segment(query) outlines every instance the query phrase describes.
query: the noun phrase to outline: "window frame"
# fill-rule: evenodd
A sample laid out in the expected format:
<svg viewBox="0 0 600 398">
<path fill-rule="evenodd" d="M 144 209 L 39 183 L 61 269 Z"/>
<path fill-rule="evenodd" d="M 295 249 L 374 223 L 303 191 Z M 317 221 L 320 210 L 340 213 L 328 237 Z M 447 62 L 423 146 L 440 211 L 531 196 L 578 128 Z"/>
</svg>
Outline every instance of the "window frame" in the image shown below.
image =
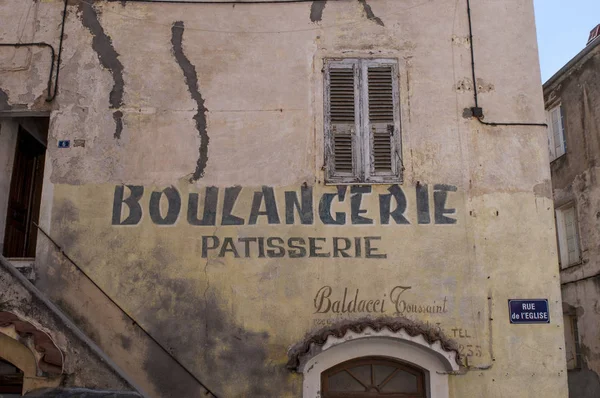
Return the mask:
<svg viewBox="0 0 600 398">
<path fill-rule="evenodd" d="M 402 143 L 401 105 L 400 92 L 400 75 L 398 58 L 367 58 L 353 57 L 351 58 L 327 58 L 323 59 L 324 109 L 324 150 L 325 184 L 375 184 L 402 183 L 403 178 Z M 391 140 L 391 172 L 379 172 L 374 170 L 375 163 L 372 156 L 373 136 L 370 131 L 369 111 L 368 68 L 377 66 L 390 67 L 392 71 L 393 122 L 394 130 Z M 352 139 L 353 151 L 352 155 L 353 167 L 352 173 L 344 173 L 336 172 L 334 163 L 335 159 L 330 106 L 331 99 L 330 80 L 330 70 L 337 68 L 350 68 L 354 68 L 355 110 L 355 126 L 352 132 Z"/>
<path fill-rule="evenodd" d="M 580 239 L 578 216 L 577 208 L 574 202 L 570 202 L 555 209 L 557 237 L 559 256 L 559 261 L 560 269 L 564 269 L 581 263 L 582 259 L 581 257 L 582 253 Z M 565 213 L 572 210 L 574 215 L 573 219 L 574 225 L 575 240 L 577 249 L 577 259 L 569 260 L 568 237 Z"/>
<path fill-rule="evenodd" d="M 561 102 L 555 104 L 546 111 L 546 115 L 548 126 L 547 133 L 548 137 L 548 146 L 550 158 L 550 162 L 551 162 L 566 154 L 567 146 L 566 141 L 564 109 Z M 560 144 L 558 150 L 555 140 L 555 134 L 552 116 L 554 111 L 558 111 L 560 119 L 558 126 L 560 130 L 559 134 Z"/>
<path fill-rule="evenodd" d="M 581 369 L 581 346 L 578 325 L 578 318 L 576 314 L 570 313 L 563 313 L 563 327 L 565 335 L 565 356 L 567 364 L 567 370 L 570 371 Z M 573 359 L 568 357 L 571 351 L 569 348 L 572 348 Z"/>
<path fill-rule="evenodd" d="M 321 373 L 321 396 L 324 398 L 343 398 L 352 397 L 361 398 L 367 396 L 397 398 L 424 398 L 428 396 L 428 389 L 425 370 L 421 369 L 416 366 L 394 358 L 379 356 L 368 356 L 355 358 L 338 364 L 326 370 Z M 416 379 L 418 391 L 413 393 L 387 392 L 375 392 L 371 391 L 357 392 L 338 392 L 329 390 L 329 378 L 339 373 L 346 371 L 361 384 L 365 385 L 349 371 L 358 366 L 371 365 L 371 372 L 374 372 L 373 366 L 380 365 L 384 365 L 394 367 L 398 370 L 412 374 Z M 394 372 L 380 384 L 385 384 L 393 379 Z M 372 373 L 372 383 L 374 381 Z"/>
</svg>

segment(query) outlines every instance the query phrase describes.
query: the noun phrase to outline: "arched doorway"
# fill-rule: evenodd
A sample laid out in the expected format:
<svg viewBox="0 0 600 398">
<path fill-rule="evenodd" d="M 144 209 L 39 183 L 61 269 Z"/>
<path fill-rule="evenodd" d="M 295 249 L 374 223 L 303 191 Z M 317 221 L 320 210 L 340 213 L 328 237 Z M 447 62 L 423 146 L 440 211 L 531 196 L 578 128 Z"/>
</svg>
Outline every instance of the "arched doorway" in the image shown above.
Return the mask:
<svg viewBox="0 0 600 398">
<path fill-rule="evenodd" d="M 421 369 L 403 362 L 384 357 L 362 357 L 341 363 L 323 372 L 321 376 L 322 398 L 373 398 L 377 397 L 398 398 L 427 398 L 425 372 Z"/>
</svg>

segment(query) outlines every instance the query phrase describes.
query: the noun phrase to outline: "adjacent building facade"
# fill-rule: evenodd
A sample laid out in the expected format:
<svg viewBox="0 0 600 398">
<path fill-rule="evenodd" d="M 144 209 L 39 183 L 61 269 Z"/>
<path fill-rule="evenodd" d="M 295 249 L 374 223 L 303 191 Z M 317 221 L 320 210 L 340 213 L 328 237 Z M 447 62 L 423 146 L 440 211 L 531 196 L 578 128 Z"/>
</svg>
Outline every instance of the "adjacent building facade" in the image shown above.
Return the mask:
<svg viewBox="0 0 600 398">
<path fill-rule="evenodd" d="M 600 249 L 598 245 L 598 236 L 600 212 L 600 194 L 597 180 L 600 154 L 600 50 L 600 25 L 591 32 L 589 43 L 575 58 L 544 84 L 544 96 L 549 122 L 549 147 L 555 208 L 563 300 L 567 361 L 571 397 L 595 397 L 600 395 Z"/>
<path fill-rule="evenodd" d="M 7 0 L 0 5 L 0 76 L 1 230 L 8 285 L 17 283 L 53 304 L 42 311 L 30 301 L 0 296 L 8 330 L 18 321 L 35 325 L 53 340 L 64 362 L 54 379 L 59 386 L 131 391 L 150 397 L 322 397 L 395 395 L 417 397 L 567 397 L 567 376 L 553 207 L 532 1 L 508 2 L 400 0 L 220 2 Z M 47 311 L 70 320 L 81 334 L 72 334 L 40 314 Z M 83 372 L 99 358 L 110 358 L 102 378 Z M 26 335 L 6 331 L 16 343 L 30 348 Z M 77 344 L 86 344 L 91 354 L 80 361 Z M 20 268 L 35 285 L 15 276 L 14 267 Z M 19 375 L 19 359 L 3 359 Z M 36 378 L 48 376 L 38 365 Z"/>
</svg>

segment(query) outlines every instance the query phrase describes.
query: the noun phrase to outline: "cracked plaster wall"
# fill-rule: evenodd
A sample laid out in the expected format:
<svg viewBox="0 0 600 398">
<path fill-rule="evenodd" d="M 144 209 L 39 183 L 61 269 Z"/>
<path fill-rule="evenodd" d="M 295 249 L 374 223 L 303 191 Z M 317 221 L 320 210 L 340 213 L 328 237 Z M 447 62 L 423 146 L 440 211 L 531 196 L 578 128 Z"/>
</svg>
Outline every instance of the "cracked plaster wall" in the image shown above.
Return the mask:
<svg viewBox="0 0 600 398">
<path fill-rule="evenodd" d="M 463 116 L 464 109 L 473 106 L 469 47 L 464 44 L 468 31 L 465 4 L 453 1 L 382 0 L 260 5 L 194 5 L 71 1 L 68 10 L 59 95 L 52 105 L 42 223 L 54 238 L 136 322 L 116 309 L 44 240 L 38 247 L 39 286 L 73 315 L 95 341 L 152 396 L 163 397 L 176 390 L 178 397 L 197 396 L 201 388 L 140 331 L 142 326 L 195 375 L 220 396 L 300 397 L 302 378 L 286 371 L 287 349 L 312 331 L 340 316 L 315 314 L 315 295 L 322 286 L 361 292 L 365 297 L 382 297 L 397 285 L 412 286 L 406 299 L 415 305 L 447 301 L 447 313 L 409 315 L 415 319 L 439 327 L 466 350 L 473 349 L 469 364 L 494 367 L 451 379 L 451 396 L 566 397 L 566 385 L 559 289 L 556 256 L 544 130 L 537 128 L 487 128 Z M 325 57 L 354 57 L 398 58 L 403 132 L 403 190 L 407 193 L 409 225 L 268 225 L 263 216 L 257 225 L 193 227 L 186 222 L 188 193 L 204 193 L 204 187 L 244 186 L 234 213 L 248 215 L 254 191 L 270 185 L 281 202 L 285 191 L 311 185 L 316 198 L 336 190 L 323 184 L 322 62 Z M 531 1 L 509 3 L 487 2 L 473 7 L 479 84 L 489 88 L 479 95 L 487 120 L 540 122 L 544 118 Z M 381 236 L 381 249 L 387 260 L 331 258 L 202 258 L 201 235 L 246 237 L 251 236 Z M 456 209 L 454 225 L 416 225 L 415 188 L 419 184 L 455 186 L 446 206 Z M 144 185 L 143 220 L 137 226 L 117 227 L 110 225 L 115 184 Z M 551 325 L 516 327 L 508 326 L 507 298 L 547 297 L 551 303 Z M 0 73 L 0 86 L 10 109 L 18 105 L 20 95 L 43 95 L 45 73 L 31 69 Z M 158 227 L 148 218 L 149 192 L 173 186 L 183 197 L 182 212 L 174 225 Z M 40 2 L 34 37 L 57 44 L 61 1 Z M 377 215 L 378 195 L 387 193 L 387 186 L 375 186 L 363 204 L 371 217 Z M 85 147 L 56 148 L 61 139 L 85 139 Z M 11 14 L 21 12 L 31 2 L 9 0 Z M 348 210 L 348 201 L 335 205 L 334 211 Z M 113 101 L 117 88 L 122 87 L 122 96 Z M 2 39 L 9 39 L 11 28 L 7 26 Z M 26 103 L 28 109 L 38 109 L 39 103 Z"/>
</svg>

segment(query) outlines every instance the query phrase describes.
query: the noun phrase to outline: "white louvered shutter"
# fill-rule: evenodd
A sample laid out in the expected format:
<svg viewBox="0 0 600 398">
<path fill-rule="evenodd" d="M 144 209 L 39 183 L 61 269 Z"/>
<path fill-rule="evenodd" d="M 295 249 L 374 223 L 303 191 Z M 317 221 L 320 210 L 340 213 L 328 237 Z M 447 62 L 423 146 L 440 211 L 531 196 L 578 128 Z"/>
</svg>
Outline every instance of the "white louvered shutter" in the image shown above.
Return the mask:
<svg viewBox="0 0 600 398">
<path fill-rule="evenodd" d="M 550 151 L 551 157 L 551 161 L 563 155 L 566 151 L 566 146 L 564 130 L 564 121 L 562 109 L 562 105 L 558 105 L 549 111 L 550 126 L 549 127 L 551 135 L 549 141 L 551 145 Z"/>
<path fill-rule="evenodd" d="M 395 65 L 370 61 L 363 70 L 365 88 L 363 92 L 366 98 L 365 105 L 365 120 L 364 129 L 366 145 L 365 150 L 369 155 L 368 179 L 375 182 L 382 181 L 387 178 L 397 176 L 400 157 L 399 144 L 399 113 L 397 89 L 397 73 Z"/>
<path fill-rule="evenodd" d="M 354 180 L 358 173 L 357 156 L 358 152 L 356 134 L 358 117 L 357 106 L 358 101 L 357 88 L 357 62 L 328 63 L 327 74 L 328 84 L 326 85 L 327 105 L 327 118 L 326 122 L 328 130 L 328 173 L 330 178 L 339 177 L 346 180 Z"/>
<path fill-rule="evenodd" d="M 566 248 L 568 260 L 568 265 L 570 265 L 579 262 L 580 255 L 576 222 L 575 207 L 570 207 L 564 211 L 565 234 L 566 240 Z"/>
</svg>

